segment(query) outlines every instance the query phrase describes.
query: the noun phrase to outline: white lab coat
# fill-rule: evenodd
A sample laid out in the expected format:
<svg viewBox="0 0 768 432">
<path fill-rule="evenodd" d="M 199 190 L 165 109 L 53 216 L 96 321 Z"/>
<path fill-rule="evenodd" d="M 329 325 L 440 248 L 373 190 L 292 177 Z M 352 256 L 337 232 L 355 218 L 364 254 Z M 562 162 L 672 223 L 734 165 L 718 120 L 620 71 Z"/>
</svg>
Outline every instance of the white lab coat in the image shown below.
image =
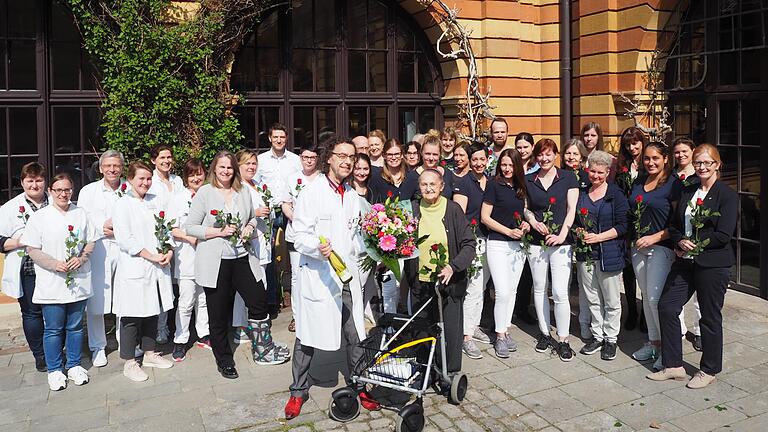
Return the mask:
<svg viewBox="0 0 768 432">
<path fill-rule="evenodd" d="M 79 193 L 77 206 L 87 211 L 89 222 L 100 238 L 95 243 L 93 252 L 90 259 L 91 263 L 93 294 L 89 299 L 87 309 L 89 315 L 98 315 L 112 313 L 113 307 L 113 276 L 116 269 L 119 253 L 119 248 L 114 238 L 108 238 L 103 236 L 103 224 L 112 217 L 114 207 L 119 198 L 130 190 L 130 184 L 122 180 L 118 189 L 114 191 L 106 185 L 105 180 L 98 180 L 83 187 Z M 125 191 L 121 189 L 124 183 Z"/>
<path fill-rule="evenodd" d="M 195 247 L 186 242 L 180 241 L 175 241 L 173 261 L 173 278 L 179 280 L 194 280 L 194 272 Z M 174 228 L 182 228 L 188 217 L 193 194 L 189 189 L 185 188 L 176 192 L 170 200 L 168 204 L 167 220 L 175 219 Z"/>
<path fill-rule="evenodd" d="M 23 234 L 25 226 L 24 222 L 20 217 L 19 207 L 24 205 L 26 214 L 31 216 L 33 212 L 26 200 L 24 192 L 13 198 L 0 207 L 0 235 L 6 237 L 18 239 Z M 1 284 L 2 292 L 6 295 L 13 298 L 19 298 L 23 296 L 23 292 L 21 284 L 21 266 L 24 249 L 20 248 L 5 253 L 4 265 Z M 22 251 L 22 255 L 18 254 Z"/>
<path fill-rule="evenodd" d="M 324 177 L 320 172 L 312 178 L 305 176 L 301 170 L 291 175 L 287 179 L 287 184 L 286 191 L 282 199 L 282 202 L 293 204 L 295 209 L 296 202 L 300 193 L 303 193 L 304 189 L 315 180 Z M 288 221 L 285 233 L 286 242 L 293 243 L 295 238 L 295 231 L 292 222 Z M 298 182 L 299 178 L 301 181 L 301 187 L 299 191 L 297 191 Z"/>
<path fill-rule="evenodd" d="M 363 201 L 349 185 L 345 185 L 345 192 L 343 197 L 332 189 L 324 175 L 303 189 L 294 209 L 295 249 L 301 254 L 298 279 L 299 287 L 298 305 L 296 305 L 296 334 L 303 345 L 330 351 L 339 350 L 341 341 L 342 301 L 342 285 L 327 259 L 318 250 L 320 234 L 327 238 L 335 251 L 346 264 L 353 278 L 349 285 L 352 297 L 352 317 L 360 339 L 365 338 L 363 296 L 358 262 L 364 252 L 361 236 L 357 228 Z"/>
<path fill-rule="evenodd" d="M 113 225 L 115 238 L 120 249 L 120 254 L 114 284 L 115 314 L 122 317 L 149 317 L 171 309 L 173 305 L 173 296 L 170 266 L 162 267 L 139 256 L 142 249 L 146 249 L 152 253 L 157 253 L 158 242 L 155 236 L 155 217 L 162 209 L 158 207 L 157 196 L 147 193 L 144 200 L 140 200 L 131 193 L 120 198 L 115 205 L 113 215 Z M 166 212 L 166 220 L 170 221 L 169 212 Z"/>
<path fill-rule="evenodd" d="M 186 190 L 182 179 L 174 174 L 169 174 L 169 181 L 173 186 L 173 190 L 169 190 L 167 186 L 161 180 L 157 170 L 153 170 L 152 184 L 147 193 L 155 195 L 157 202 L 157 207 L 161 210 L 166 210 L 173 196 L 181 191 Z"/>
<path fill-rule="evenodd" d="M 53 203 L 32 214 L 28 221 L 20 242 L 27 246 L 39 249 L 46 254 L 59 261 L 66 261 L 68 253 L 65 241 L 69 235 L 68 226 L 73 226 L 72 233 L 82 242 L 77 248 L 78 256 L 86 244 L 95 241 L 98 235 L 89 223 L 86 212 L 72 203 L 64 214 Z M 66 283 L 66 272 L 59 272 L 46 269 L 35 263 L 35 272 L 36 276 L 35 289 L 32 301 L 37 304 L 64 304 L 77 302 L 91 297 L 92 293 L 90 259 L 73 273 L 73 280 L 69 287 Z"/>
<path fill-rule="evenodd" d="M 267 233 L 268 227 L 265 218 L 256 217 L 256 228 L 251 241 L 251 246 L 257 257 L 261 265 L 264 266 L 272 262 L 272 256 L 271 237 L 267 238 Z M 249 190 L 252 205 L 255 213 L 257 209 L 266 205 L 263 200 L 263 195 L 259 184 L 254 187 L 243 181 L 243 188 Z"/>
</svg>

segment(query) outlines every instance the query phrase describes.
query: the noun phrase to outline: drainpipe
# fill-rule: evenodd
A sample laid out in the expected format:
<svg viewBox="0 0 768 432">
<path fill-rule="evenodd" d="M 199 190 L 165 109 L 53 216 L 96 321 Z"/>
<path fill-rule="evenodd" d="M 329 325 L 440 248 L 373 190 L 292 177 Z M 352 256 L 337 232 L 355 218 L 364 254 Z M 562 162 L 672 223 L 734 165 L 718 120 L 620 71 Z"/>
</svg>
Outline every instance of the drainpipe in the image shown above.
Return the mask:
<svg viewBox="0 0 768 432">
<path fill-rule="evenodd" d="M 571 36 L 571 0 L 559 0 L 560 60 L 560 142 L 561 149 L 567 140 L 571 138 L 572 130 L 572 89 L 571 85 L 572 81 Z"/>
</svg>

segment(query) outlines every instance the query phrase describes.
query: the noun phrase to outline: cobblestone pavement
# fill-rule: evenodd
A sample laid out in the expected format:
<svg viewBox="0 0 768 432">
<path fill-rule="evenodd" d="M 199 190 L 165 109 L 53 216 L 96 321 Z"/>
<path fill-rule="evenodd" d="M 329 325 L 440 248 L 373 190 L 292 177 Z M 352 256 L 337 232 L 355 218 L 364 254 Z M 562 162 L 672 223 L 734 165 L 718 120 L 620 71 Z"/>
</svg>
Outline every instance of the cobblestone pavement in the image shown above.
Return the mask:
<svg viewBox="0 0 768 432">
<path fill-rule="evenodd" d="M 728 292 L 725 311 L 725 369 L 713 386 L 697 391 L 687 389 L 684 382 L 653 383 L 643 378 L 651 366 L 631 360 L 630 354 L 642 344 L 644 334 L 637 331 L 620 334 L 620 351 L 615 361 L 601 361 L 598 355 L 578 355 L 567 365 L 554 356 L 534 352 L 533 326 L 513 327 L 512 336 L 521 346 L 507 361 L 496 358 L 490 346 L 485 344 L 483 360 L 464 360 L 464 369 L 470 376 L 470 390 L 461 406 L 449 405 L 444 398 L 433 394 L 425 398 L 426 431 L 624 431 L 639 430 L 690 431 L 768 431 L 768 302 L 736 292 Z M 245 345 L 237 350 L 236 359 L 241 378 L 227 381 L 217 374 L 210 351 L 193 347 L 185 361 L 168 370 L 149 369 L 150 381 L 135 384 L 122 377 L 122 363 L 115 352 L 109 352 L 109 366 L 92 369 L 87 353 L 83 357 L 85 367 L 90 370 L 91 382 L 81 387 L 71 385 L 62 392 L 48 392 L 46 374 L 35 372 L 32 355 L 23 348 L 18 314 L 5 307 L 0 315 L 0 431 L 239 431 L 356 431 L 377 432 L 394 430 L 398 414 L 392 411 L 366 412 L 350 423 L 341 424 L 328 419 L 327 408 L 331 392 L 340 385 L 341 353 L 329 353 L 316 357 L 311 375 L 317 382 L 300 417 L 289 422 L 280 419 L 291 379 L 290 365 L 263 367 L 249 362 Z M 292 335 L 285 330 L 289 318 L 284 313 L 275 323 L 277 341 L 292 342 Z M 695 372 L 699 356 L 686 341 L 684 349 L 689 374 Z M 573 335 L 571 344 L 577 352 L 583 344 Z"/>
</svg>

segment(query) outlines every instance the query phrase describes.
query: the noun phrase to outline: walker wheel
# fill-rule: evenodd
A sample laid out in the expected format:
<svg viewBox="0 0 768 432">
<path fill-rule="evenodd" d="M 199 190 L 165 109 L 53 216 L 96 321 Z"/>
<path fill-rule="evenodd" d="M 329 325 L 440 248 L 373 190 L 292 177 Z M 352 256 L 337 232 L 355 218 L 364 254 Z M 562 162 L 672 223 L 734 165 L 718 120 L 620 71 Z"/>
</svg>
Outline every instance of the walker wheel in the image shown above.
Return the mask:
<svg viewBox="0 0 768 432">
<path fill-rule="evenodd" d="M 333 392 L 329 405 L 329 417 L 334 420 L 340 422 L 348 422 L 355 419 L 360 414 L 360 404 L 355 391 L 348 387 L 344 387 Z"/>
<path fill-rule="evenodd" d="M 468 387 L 468 379 L 466 373 L 459 373 L 452 377 L 450 388 L 450 391 L 448 399 L 451 404 L 458 405 L 462 402 L 466 394 Z"/>
<path fill-rule="evenodd" d="M 421 404 L 417 402 L 414 402 L 402 408 L 399 412 L 396 427 L 396 432 L 421 432 L 425 425 L 425 420 L 423 408 Z"/>
</svg>

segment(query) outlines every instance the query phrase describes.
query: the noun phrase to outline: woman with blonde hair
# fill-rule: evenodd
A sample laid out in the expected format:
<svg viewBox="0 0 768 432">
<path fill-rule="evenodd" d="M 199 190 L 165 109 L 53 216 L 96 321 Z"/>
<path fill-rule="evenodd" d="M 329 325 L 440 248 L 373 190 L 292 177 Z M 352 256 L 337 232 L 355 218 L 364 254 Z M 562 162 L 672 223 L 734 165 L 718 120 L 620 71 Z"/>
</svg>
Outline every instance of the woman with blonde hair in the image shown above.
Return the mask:
<svg viewBox="0 0 768 432">
<path fill-rule="evenodd" d="M 383 131 L 379 129 L 376 129 L 368 133 L 369 151 L 369 156 L 372 166 L 381 167 L 385 166 L 385 157 L 383 156 L 384 146 L 387 140 Z"/>
</svg>

